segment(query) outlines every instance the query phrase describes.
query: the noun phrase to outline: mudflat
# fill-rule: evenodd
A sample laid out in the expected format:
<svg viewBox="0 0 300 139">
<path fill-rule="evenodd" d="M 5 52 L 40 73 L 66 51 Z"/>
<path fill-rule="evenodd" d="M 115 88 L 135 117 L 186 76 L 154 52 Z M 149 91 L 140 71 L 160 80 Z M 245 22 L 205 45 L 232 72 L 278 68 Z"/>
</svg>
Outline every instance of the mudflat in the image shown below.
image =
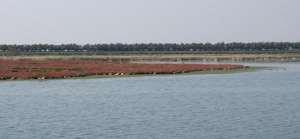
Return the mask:
<svg viewBox="0 0 300 139">
<path fill-rule="evenodd" d="M 141 63 L 119 62 L 112 62 L 104 61 L 101 59 L 0 59 L 0 80 L 14 80 L 21 79 L 19 80 L 30 79 L 56 79 L 77 77 L 98 76 L 115 76 L 138 75 L 161 74 L 172 74 L 189 73 L 203 71 L 228 71 L 244 69 L 250 68 L 242 65 L 226 64 L 145 64 Z"/>
</svg>

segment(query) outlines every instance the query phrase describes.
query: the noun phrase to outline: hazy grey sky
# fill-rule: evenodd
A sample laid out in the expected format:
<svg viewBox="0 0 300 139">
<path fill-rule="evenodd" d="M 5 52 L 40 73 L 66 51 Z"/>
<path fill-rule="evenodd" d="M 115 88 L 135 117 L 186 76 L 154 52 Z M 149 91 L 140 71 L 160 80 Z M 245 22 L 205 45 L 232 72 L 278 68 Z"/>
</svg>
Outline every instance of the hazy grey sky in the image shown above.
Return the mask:
<svg viewBox="0 0 300 139">
<path fill-rule="evenodd" d="M 245 42 L 254 41 L 300 41 L 300 0 L 0 0 L 0 43 L 88 43 L 110 43 L 121 42 L 125 43 L 154 42 L 224 42 L 241 41 Z"/>
</svg>

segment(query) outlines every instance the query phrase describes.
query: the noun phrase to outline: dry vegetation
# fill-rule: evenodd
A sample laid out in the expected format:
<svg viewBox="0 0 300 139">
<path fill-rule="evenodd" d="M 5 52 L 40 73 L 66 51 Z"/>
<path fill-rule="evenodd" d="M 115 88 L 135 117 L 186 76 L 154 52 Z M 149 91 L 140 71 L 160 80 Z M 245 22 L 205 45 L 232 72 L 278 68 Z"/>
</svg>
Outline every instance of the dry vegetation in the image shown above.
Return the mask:
<svg viewBox="0 0 300 139">
<path fill-rule="evenodd" d="M 248 68 L 241 65 L 219 64 L 144 64 L 122 63 L 104 61 L 101 59 L 0 59 L 0 79 L 3 80 L 28 79 L 53 79 L 60 78 L 83 77 L 96 75 L 107 76 L 118 76 L 146 74 L 169 74 L 186 73 L 200 71 L 228 71 L 236 69 L 241 69 Z"/>
</svg>

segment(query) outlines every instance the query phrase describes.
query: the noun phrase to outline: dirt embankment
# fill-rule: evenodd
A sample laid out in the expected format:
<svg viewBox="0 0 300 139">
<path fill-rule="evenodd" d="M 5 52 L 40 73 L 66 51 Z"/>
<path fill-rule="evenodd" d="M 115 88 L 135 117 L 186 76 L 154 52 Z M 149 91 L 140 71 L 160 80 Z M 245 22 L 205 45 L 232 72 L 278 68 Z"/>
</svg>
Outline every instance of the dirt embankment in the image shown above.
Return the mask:
<svg viewBox="0 0 300 139">
<path fill-rule="evenodd" d="M 119 63 L 130 62 L 150 62 L 148 61 L 174 62 L 174 61 L 179 62 L 183 61 L 183 62 L 187 61 L 208 62 L 299 62 L 300 60 L 300 53 L 284 53 L 280 54 L 132 54 L 126 55 L 128 54 L 112 55 L 78 55 L 62 56 L 58 55 L 38 56 L 26 56 L 0 57 L 3 59 L 59 59 L 96 59 L 108 62 L 115 62 Z"/>
</svg>

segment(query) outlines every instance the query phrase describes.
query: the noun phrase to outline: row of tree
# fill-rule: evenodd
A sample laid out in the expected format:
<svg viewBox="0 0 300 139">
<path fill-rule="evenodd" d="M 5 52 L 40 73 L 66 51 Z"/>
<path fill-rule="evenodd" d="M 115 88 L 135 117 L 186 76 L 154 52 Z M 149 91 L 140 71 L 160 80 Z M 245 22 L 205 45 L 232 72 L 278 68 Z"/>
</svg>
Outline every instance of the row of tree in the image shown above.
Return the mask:
<svg viewBox="0 0 300 139">
<path fill-rule="evenodd" d="M 153 52 L 157 53 L 180 52 L 184 52 L 188 53 L 191 52 L 195 53 L 200 52 L 214 52 L 218 53 L 229 52 L 246 52 L 244 53 L 251 52 L 300 52 L 300 42 L 268 42 L 246 43 L 239 43 L 235 42 L 233 43 L 173 43 L 164 43 L 166 44 L 159 43 L 137 44 L 123 44 L 119 43 L 113 44 L 88 44 L 84 45 L 72 44 L 63 44 L 59 45 L 43 44 L 21 45 L 0 45 L 0 52 L 3 53 L 29 53 L 27 54 L 34 53 L 53 53 L 57 52 L 68 53 L 102 53 L 100 52 L 108 53 L 112 52 L 127 53 L 133 52 L 137 53 L 142 52 L 146 53 L 149 52 L 149 53 Z"/>
</svg>

